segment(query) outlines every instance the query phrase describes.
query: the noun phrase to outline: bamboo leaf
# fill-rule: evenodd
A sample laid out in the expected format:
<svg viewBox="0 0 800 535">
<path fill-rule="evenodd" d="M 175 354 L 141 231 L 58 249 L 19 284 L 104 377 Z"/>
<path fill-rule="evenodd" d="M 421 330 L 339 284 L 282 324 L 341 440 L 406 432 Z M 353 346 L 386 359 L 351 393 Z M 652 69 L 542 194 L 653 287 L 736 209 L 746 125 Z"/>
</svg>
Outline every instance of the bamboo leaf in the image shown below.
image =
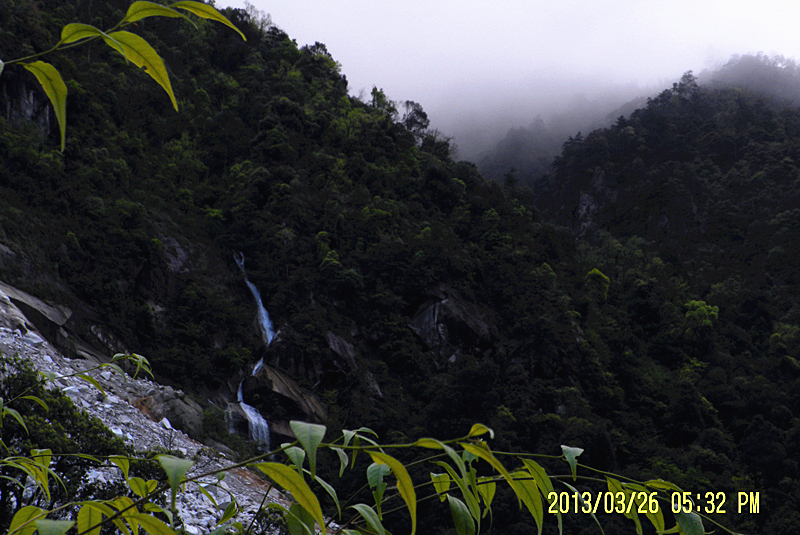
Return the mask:
<svg viewBox="0 0 800 535">
<path fill-rule="evenodd" d="M 263 472 L 276 483 L 286 490 L 291 493 L 295 500 L 310 513 L 316 522 L 318 523 L 323 534 L 326 533 L 325 524 L 320 505 L 316 496 L 302 477 L 292 468 L 282 464 L 269 462 L 253 464 L 253 466 Z"/>
<path fill-rule="evenodd" d="M 79 379 L 84 381 L 90 384 L 96 388 L 102 393 L 106 395 L 105 391 L 96 379 L 95 379 L 90 376 L 83 374 L 78 374 L 76 377 Z"/>
<path fill-rule="evenodd" d="M 537 525 L 538 533 L 541 534 L 543 525 L 544 511 L 542 503 L 542 498 L 537 485 L 535 481 L 529 477 L 528 473 L 521 471 L 514 473 L 512 487 L 516 494 L 525 505 L 535 520 Z"/>
<path fill-rule="evenodd" d="M 293 446 L 291 447 L 287 447 L 284 451 L 287 457 L 291 460 L 299 474 L 302 474 L 304 461 L 306 455 L 305 451 L 301 448 Z M 288 444 L 284 444 L 281 446 L 288 446 Z"/>
<path fill-rule="evenodd" d="M 132 477 L 128 482 L 130 489 L 138 496 L 143 498 L 155 490 L 158 484 L 156 480 L 150 480 L 146 482 L 142 478 L 136 477 Z"/>
<path fill-rule="evenodd" d="M 584 452 L 584 449 L 575 447 L 571 447 L 562 445 L 562 452 L 565 458 L 570 466 L 573 478 L 573 481 L 576 481 L 577 475 L 576 477 L 577 457 Z"/>
<path fill-rule="evenodd" d="M 404 465 L 392 457 L 384 453 L 375 451 L 368 450 L 368 453 L 376 463 L 389 465 L 397 481 L 397 489 L 409 510 L 412 525 L 411 534 L 412 535 L 416 532 L 417 521 L 417 517 L 416 513 L 417 509 L 416 496 L 413 483 Z"/>
<path fill-rule="evenodd" d="M 68 530 L 76 523 L 72 521 L 65 521 L 42 519 L 36 521 L 36 525 L 39 535 L 65 535 Z"/>
<path fill-rule="evenodd" d="M 650 497 L 647 489 L 643 486 L 629 483 L 624 483 L 623 487 L 632 489 L 636 493 L 635 496 L 636 505 L 638 506 L 647 500 L 647 503 L 642 507 L 645 512 L 646 517 L 650 520 L 657 532 L 665 530 L 665 524 L 660 505 L 656 499 Z M 657 508 L 654 514 L 651 510 L 651 498 Z M 643 497 L 648 494 L 647 498 Z"/>
<path fill-rule="evenodd" d="M 326 431 L 326 427 L 322 425 L 313 424 L 305 422 L 295 421 L 290 421 L 290 427 L 295 436 L 303 447 L 308 455 L 312 477 L 316 472 L 316 456 L 317 450 L 323 439 Z"/>
<path fill-rule="evenodd" d="M 355 509 L 366 522 L 370 528 L 380 535 L 386 535 L 386 532 L 376 512 L 371 508 L 365 504 L 356 504 L 350 507 Z"/>
<path fill-rule="evenodd" d="M 100 523 L 102 522 L 103 516 L 102 512 L 98 509 L 88 504 L 81 506 L 77 516 L 77 531 L 80 533 L 85 532 L 89 535 L 99 535 L 101 530 Z M 94 527 L 90 532 L 88 529 Z"/>
<path fill-rule="evenodd" d="M 124 479 L 127 481 L 129 478 L 129 459 L 126 457 L 117 455 L 109 458 L 109 461 L 118 467 L 122 471 Z"/>
<path fill-rule="evenodd" d="M 686 535 L 704 535 L 704 530 L 702 520 L 699 515 L 693 512 L 685 512 L 681 511 L 675 514 L 675 518 L 677 523 Z"/>
<path fill-rule="evenodd" d="M 125 17 L 121 22 L 124 23 L 131 23 L 148 17 L 157 16 L 162 16 L 174 18 L 182 17 L 190 20 L 186 16 L 168 7 L 148 1 L 137 1 L 130 5 Z"/>
<path fill-rule="evenodd" d="M 532 475 L 544 497 L 547 498 L 551 493 L 555 492 L 552 482 L 542 467 L 534 461 L 530 459 L 521 459 L 526 468 Z M 560 535 L 563 531 L 563 520 L 560 510 L 556 508 L 556 514 Z"/>
<path fill-rule="evenodd" d="M 605 535 L 601 525 L 594 512 L 591 512 L 592 507 L 583 498 L 577 489 L 565 482 L 561 481 L 560 482 L 578 496 L 577 498 L 581 505 L 581 510 L 589 510 L 590 516 L 594 519 L 598 526 L 602 535 Z"/>
<path fill-rule="evenodd" d="M 475 535 L 475 523 L 466 505 L 460 500 L 452 496 L 448 495 L 447 498 L 452 518 L 458 535 Z"/>
<path fill-rule="evenodd" d="M 632 491 L 625 489 L 619 481 L 610 477 L 606 477 L 607 481 L 607 486 L 612 495 L 620 492 L 624 494 L 625 498 L 625 505 L 629 503 L 633 504 L 635 500 L 635 496 L 633 496 L 634 500 L 628 498 L 632 495 Z M 623 513 L 625 517 L 634 521 L 636 528 L 637 535 L 642 535 L 642 528 L 637 511 L 638 507 L 632 505 L 629 511 L 627 506 Z"/>
<path fill-rule="evenodd" d="M 494 438 L 494 434 L 493 430 L 480 423 L 475 423 L 472 427 L 468 435 L 470 438 L 488 433 L 490 434 L 490 438 Z"/>
<path fill-rule="evenodd" d="M 486 506 L 483 516 L 485 517 L 487 513 L 491 510 L 491 504 L 495 495 L 497 486 L 495 482 L 491 481 L 494 478 L 488 477 L 479 478 L 477 487 L 480 495 L 482 498 Z"/>
<path fill-rule="evenodd" d="M 295 503 L 290 506 L 286 520 L 289 533 L 289 535 L 314 535 L 314 520 L 310 514 L 302 507 L 299 504 Z"/>
<path fill-rule="evenodd" d="M 339 517 L 341 517 L 341 507 L 336 490 L 329 484 L 318 476 L 313 476 L 313 478 L 329 495 L 333 499 L 337 509 Z"/>
<path fill-rule="evenodd" d="M 52 451 L 49 449 L 32 449 L 31 452 L 31 457 L 39 464 L 45 469 L 46 469 L 50 466 L 52 458 Z"/>
<path fill-rule="evenodd" d="M 175 535 L 176 532 L 170 528 L 167 524 L 153 516 L 142 513 L 136 513 L 130 516 L 130 519 L 137 522 L 151 535 Z"/>
<path fill-rule="evenodd" d="M 106 33 L 95 27 L 87 24 L 77 23 L 72 23 L 64 26 L 61 33 L 61 39 L 59 44 L 69 44 L 86 38 L 99 37 L 105 39 L 110 39 Z"/>
<path fill-rule="evenodd" d="M 347 454 L 342 448 L 335 447 L 330 448 L 335 451 L 339 458 L 340 462 L 339 477 L 342 476 L 349 462 L 349 458 Z"/>
<path fill-rule="evenodd" d="M 212 6 L 198 2 L 186 0 L 184 1 L 180 1 L 170 5 L 169 7 L 173 8 L 184 9 L 202 18 L 213 20 L 226 25 L 234 30 L 246 41 L 246 38 L 242 32 Z"/>
<path fill-rule="evenodd" d="M 466 451 L 488 462 L 493 468 L 503 476 L 512 488 L 514 487 L 512 478 L 500 461 L 494 456 L 488 446 L 485 442 L 465 442 L 463 443 L 459 443 Z"/>
<path fill-rule="evenodd" d="M 66 108 L 67 88 L 56 68 L 49 64 L 41 61 L 37 61 L 29 64 L 24 64 L 22 66 L 34 74 L 48 97 L 53 107 L 60 128 L 61 140 L 61 153 L 65 148 L 66 116 Z"/>
<path fill-rule="evenodd" d="M 446 495 L 450 487 L 451 483 L 451 477 L 447 474 L 436 474 L 432 473 L 430 474 L 435 490 L 439 495 L 441 503 L 446 500 Z"/>
<path fill-rule="evenodd" d="M 468 488 L 464 478 L 459 477 L 451 466 L 446 463 L 438 461 L 434 461 L 434 463 L 444 468 L 448 473 L 452 479 L 460 489 L 473 518 L 480 518 L 480 508 L 478 499 Z"/>
<path fill-rule="evenodd" d="M 45 411 L 49 411 L 49 408 L 45 402 L 40 398 L 36 396 L 33 396 L 27 395 L 25 396 L 21 396 L 20 399 L 24 399 L 29 400 L 35 402 L 41 406 L 42 406 Z"/>
<path fill-rule="evenodd" d="M 35 519 L 42 517 L 46 513 L 41 509 L 37 507 L 28 505 L 21 508 L 13 517 L 9 529 L 9 535 L 32 535 L 36 530 L 36 526 Z"/>
<path fill-rule="evenodd" d="M 178 488 L 185 474 L 194 463 L 192 461 L 167 455 L 157 455 L 156 458 L 166 473 L 171 489 L 171 502 L 173 510 Z"/>
<path fill-rule="evenodd" d="M 228 503 L 224 512 L 222 516 L 216 525 L 220 525 L 226 522 L 237 514 L 238 510 L 238 506 L 237 501 L 233 500 Z"/>
<path fill-rule="evenodd" d="M 162 59 L 152 47 L 144 39 L 137 35 L 126 31 L 119 31 L 109 34 L 105 40 L 107 44 L 119 52 L 138 67 L 144 67 L 145 71 L 167 92 L 176 111 L 178 107 L 165 66 Z"/>
</svg>

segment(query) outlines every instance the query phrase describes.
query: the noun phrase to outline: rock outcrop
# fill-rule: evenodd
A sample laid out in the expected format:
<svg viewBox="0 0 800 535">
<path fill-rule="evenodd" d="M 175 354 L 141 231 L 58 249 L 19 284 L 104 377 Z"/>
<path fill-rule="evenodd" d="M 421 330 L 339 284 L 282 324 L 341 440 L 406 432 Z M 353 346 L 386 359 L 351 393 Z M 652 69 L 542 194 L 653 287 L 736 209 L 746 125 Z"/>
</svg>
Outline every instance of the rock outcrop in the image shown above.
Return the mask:
<svg viewBox="0 0 800 535">
<path fill-rule="evenodd" d="M 476 352 L 490 351 L 497 347 L 498 334 L 495 327 L 476 306 L 462 299 L 454 289 L 443 284 L 429 293 L 430 297 L 420 306 L 412 318 L 411 328 L 428 348 L 440 357 L 439 365 L 445 361 L 455 362 L 460 356 Z"/>
<path fill-rule="evenodd" d="M 72 375 L 95 367 L 96 363 L 88 360 L 67 358 L 47 342 L 31 321 L 14 303 L 5 291 L 0 290 L 0 353 L 19 356 L 37 369 L 54 373 L 56 378 L 47 385 L 62 391 L 83 411 L 99 419 L 114 434 L 130 444 L 138 451 L 154 450 L 167 451 L 196 460 L 192 473 L 208 472 L 234 465 L 233 460 L 216 450 L 192 439 L 180 429 L 196 432 L 201 424 L 202 409 L 180 391 L 142 378 L 134 379 L 106 368 L 91 372 L 91 376 L 101 385 L 105 393 Z M 238 469 L 229 472 L 218 488 L 219 502 L 229 501 L 228 492 L 232 493 L 242 510 L 235 518 L 247 524 L 259 507 L 267 490 L 267 483 L 246 470 Z M 220 514 L 196 486 L 188 485 L 178 500 L 178 508 L 186 533 L 194 535 L 211 532 Z M 87 482 L 107 482 L 120 480 L 121 475 L 115 466 L 100 466 L 86 475 Z M 288 507 L 287 499 L 273 488 L 268 499 Z M 216 483 L 216 476 L 211 476 L 201 481 L 206 484 Z M 43 311 L 47 305 L 42 303 L 36 306 Z"/>
</svg>

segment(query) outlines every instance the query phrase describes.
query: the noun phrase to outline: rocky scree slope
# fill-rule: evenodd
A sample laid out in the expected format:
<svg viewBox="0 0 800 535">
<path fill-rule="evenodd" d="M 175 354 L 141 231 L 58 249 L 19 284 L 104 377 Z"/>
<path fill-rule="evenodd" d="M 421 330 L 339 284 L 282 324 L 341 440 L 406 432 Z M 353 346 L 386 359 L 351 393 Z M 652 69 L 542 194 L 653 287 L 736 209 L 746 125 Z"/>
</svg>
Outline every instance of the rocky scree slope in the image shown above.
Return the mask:
<svg viewBox="0 0 800 535">
<path fill-rule="evenodd" d="M 77 378 L 68 376 L 77 372 L 82 372 L 94 366 L 91 361 L 67 358 L 53 348 L 39 333 L 28 319 L 0 289 L 0 353 L 10 356 L 18 356 L 29 363 L 37 370 L 55 373 L 56 377 L 47 387 L 61 390 L 83 411 L 97 418 L 117 436 L 133 446 L 136 451 L 167 451 L 196 461 L 190 475 L 228 467 L 235 464 L 228 455 L 192 439 L 182 431 L 174 428 L 164 413 L 164 407 L 179 405 L 195 406 L 194 402 L 185 397 L 182 391 L 158 384 L 145 378 L 134 379 L 108 370 L 92 373 L 92 377 L 101 385 L 105 393 Z M 218 503 L 229 502 L 228 491 L 242 507 L 237 519 L 247 524 L 262 502 L 268 484 L 245 469 L 236 469 L 228 473 L 216 493 Z M 215 525 L 219 515 L 211 502 L 195 486 L 189 485 L 179 497 L 178 507 L 186 532 L 190 534 L 208 533 Z M 99 467 L 85 475 L 86 481 L 103 483 L 121 479 L 121 474 L 116 467 L 109 465 Z M 288 506 L 287 499 L 274 489 L 270 491 L 268 499 Z M 201 481 L 208 484 L 217 482 L 213 476 Z"/>
</svg>

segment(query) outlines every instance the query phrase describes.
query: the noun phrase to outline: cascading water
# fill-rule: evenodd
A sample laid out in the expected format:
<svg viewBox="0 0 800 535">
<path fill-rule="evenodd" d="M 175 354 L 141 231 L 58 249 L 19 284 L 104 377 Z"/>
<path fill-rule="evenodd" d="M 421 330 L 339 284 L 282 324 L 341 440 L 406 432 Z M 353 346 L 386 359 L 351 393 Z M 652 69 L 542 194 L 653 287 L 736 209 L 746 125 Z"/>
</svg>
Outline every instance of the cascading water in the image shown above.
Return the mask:
<svg viewBox="0 0 800 535">
<path fill-rule="evenodd" d="M 270 439 L 269 425 L 262 415 L 253 407 L 243 401 L 243 379 L 240 383 L 237 395 L 237 400 L 248 421 L 250 439 L 264 446 L 268 451 Z M 235 252 L 234 258 L 244 276 L 245 281 L 255 300 L 258 313 L 259 326 L 264 343 L 268 346 L 271 342 L 275 335 L 272 323 L 264 306 L 258 288 L 248 279 L 244 266 L 244 254 Z M 256 363 L 251 373 L 255 377 L 263 366 L 263 358 Z"/>
<path fill-rule="evenodd" d="M 268 347 L 275 335 L 270 318 L 263 304 L 260 293 L 255 285 L 248 278 L 244 266 L 244 255 L 240 252 L 234 254 L 234 258 L 237 264 L 244 275 L 245 281 L 255 300 L 258 312 L 259 326 L 263 340 Z"/>
</svg>

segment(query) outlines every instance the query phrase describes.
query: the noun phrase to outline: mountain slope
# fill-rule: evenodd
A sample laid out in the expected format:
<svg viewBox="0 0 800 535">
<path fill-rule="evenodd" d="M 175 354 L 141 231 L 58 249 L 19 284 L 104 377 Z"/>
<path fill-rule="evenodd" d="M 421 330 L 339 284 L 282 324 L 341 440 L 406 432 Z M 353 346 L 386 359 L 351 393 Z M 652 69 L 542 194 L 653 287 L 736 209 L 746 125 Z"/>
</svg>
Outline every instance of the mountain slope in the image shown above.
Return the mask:
<svg viewBox="0 0 800 535">
<path fill-rule="evenodd" d="M 259 356 L 319 396 L 327 406 L 330 428 L 368 426 L 395 441 L 428 435 L 457 436 L 478 420 L 497 430 L 496 448 L 559 454 L 561 443 L 584 447 L 586 464 L 647 477 L 664 477 L 696 492 L 768 491 L 770 507 L 763 515 L 732 515 L 729 522 L 741 531 L 777 531 L 794 523 L 800 407 L 791 248 L 794 237 L 794 112 L 764 104 L 734 91 L 706 92 L 688 78 L 614 126 L 567 142 L 552 175 L 531 191 L 485 181 L 471 163 L 453 161 L 449 142 L 426 128 L 421 108 L 397 115 L 394 103 L 377 88 L 368 103 L 348 96 L 346 80 L 322 44 L 300 48 L 279 28 L 262 29 L 243 10 L 225 12 L 249 38 L 247 42 L 214 25 L 148 20 L 137 28 L 167 60 L 182 112 L 175 114 L 158 86 L 101 49 L 63 54 L 57 65 L 71 82 L 67 149 L 62 157 L 44 123 L 9 115 L 0 122 L 0 209 L 4 280 L 77 311 L 72 332 L 108 346 L 128 347 L 149 357 L 158 375 L 204 398 L 239 382 Z M 39 10 L 2 11 L 4 34 L 43 36 L 86 12 L 83 4 L 45 1 Z M 280 334 L 267 349 L 252 326 L 253 300 L 234 260 L 235 251 L 245 254 L 248 277 L 258 288 Z M 297 407 L 277 402 L 265 380 L 246 379 L 245 399 L 272 420 L 295 418 Z M 495 517 L 495 529 L 525 531 L 529 520 L 512 514 Z M 127 2 L 104 2 L 94 16 L 110 23 Z M 0 83 L 25 88 L 23 73 L 7 70 Z M 12 90 L 3 93 L 4 109 L 25 110 Z"/>
</svg>

